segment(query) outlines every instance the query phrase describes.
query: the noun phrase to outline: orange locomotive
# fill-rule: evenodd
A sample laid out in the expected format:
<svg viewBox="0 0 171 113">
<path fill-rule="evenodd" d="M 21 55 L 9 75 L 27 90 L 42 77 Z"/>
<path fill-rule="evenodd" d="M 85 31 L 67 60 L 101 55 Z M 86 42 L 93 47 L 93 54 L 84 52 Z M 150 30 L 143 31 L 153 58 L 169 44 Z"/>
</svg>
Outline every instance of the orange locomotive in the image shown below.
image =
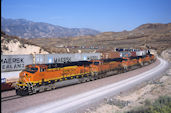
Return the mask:
<svg viewBox="0 0 171 113">
<path fill-rule="evenodd" d="M 15 88 L 16 88 L 16 94 L 21 96 L 31 94 L 48 90 L 54 89 L 58 87 L 63 83 L 66 81 L 78 80 L 80 82 L 84 82 L 101 78 L 123 72 L 133 69 L 138 68 L 138 66 L 142 66 L 146 63 L 150 64 L 150 63 L 155 60 L 154 55 L 149 54 L 142 57 L 136 57 L 122 58 L 106 59 L 87 61 L 83 61 L 64 63 L 43 64 L 37 64 L 27 65 L 24 70 L 20 73 L 19 78 L 19 80 Z"/>
<path fill-rule="evenodd" d="M 59 63 L 49 64 L 27 65 L 24 70 L 20 73 L 19 77 L 19 81 L 16 87 L 16 91 L 17 95 L 25 95 L 38 92 L 38 91 L 40 92 L 46 90 L 55 88 L 55 85 L 52 85 L 57 82 L 73 79 L 76 78 L 81 78 L 85 76 L 88 76 L 90 72 L 90 70 L 89 66 L 91 62 L 85 61 L 80 61 L 78 62 L 74 62 L 61 64 Z"/>
</svg>

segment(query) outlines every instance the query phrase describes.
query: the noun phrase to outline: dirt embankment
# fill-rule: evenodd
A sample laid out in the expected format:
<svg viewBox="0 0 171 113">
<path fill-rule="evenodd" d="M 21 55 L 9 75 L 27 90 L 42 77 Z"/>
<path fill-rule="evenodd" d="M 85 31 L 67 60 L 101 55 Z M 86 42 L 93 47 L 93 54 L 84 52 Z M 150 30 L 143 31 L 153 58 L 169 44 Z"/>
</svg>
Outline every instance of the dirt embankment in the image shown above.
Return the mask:
<svg viewBox="0 0 171 113">
<path fill-rule="evenodd" d="M 1 33 L 1 54 L 6 55 L 11 55 L 26 54 L 48 54 L 48 52 L 44 49 L 34 44 L 32 44 L 28 41 L 24 39 L 19 38 L 15 36 L 9 36 L 2 32 Z"/>
<path fill-rule="evenodd" d="M 171 48 L 169 48 L 165 50 L 161 53 L 161 57 L 165 59 L 171 63 Z"/>
</svg>

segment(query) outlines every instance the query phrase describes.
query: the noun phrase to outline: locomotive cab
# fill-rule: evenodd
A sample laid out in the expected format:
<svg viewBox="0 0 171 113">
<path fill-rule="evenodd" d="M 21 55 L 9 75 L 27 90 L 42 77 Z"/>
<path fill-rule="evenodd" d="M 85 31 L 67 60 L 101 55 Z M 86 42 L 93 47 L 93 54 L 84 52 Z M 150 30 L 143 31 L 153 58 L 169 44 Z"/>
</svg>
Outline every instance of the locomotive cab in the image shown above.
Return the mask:
<svg viewBox="0 0 171 113">
<path fill-rule="evenodd" d="M 35 73 L 40 69 L 38 68 L 40 67 L 36 66 L 27 65 L 23 71 L 22 72 L 24 71 L 30 73 Z"/>
<path fill-rule="evenodd" d="M 93 60 L 92 63 L 93 65 L 97 66 L 103 63 L 101 62 L 103 61 L 97 60 Z"/>
<path fill-rule="evenodd" d="M 22 72 L 24 72 L 24 71 L 29 73 L 33 74 L 37 72 L 43 72 L 47 70 L 47 67 L 43 65 L 27 65 L 23 71 Z"/>
<path fill-rule="evenodd" d="M 39 68 L 39 72 L 45 72 L 47 69 L 47 67 L 45 66 L 40 66 Z"/>
<path fill-rule="evenodd" d="M 95 65 L 99 65 L 101 63 L 98 61 L 92 63 Z"/>
<path fill-rule="evenodd" d="M 25 69 L 23 70 L 22 71 L 19 75 L 19 83 L 27 83 L 31 81 L 32 81 L 33 77 L 33 75 L 35 75 L 40 69 L 38 66 L 34 65 L 35 66 L 31 65 L 29 65 L 25 66 Z"/>
</svg>

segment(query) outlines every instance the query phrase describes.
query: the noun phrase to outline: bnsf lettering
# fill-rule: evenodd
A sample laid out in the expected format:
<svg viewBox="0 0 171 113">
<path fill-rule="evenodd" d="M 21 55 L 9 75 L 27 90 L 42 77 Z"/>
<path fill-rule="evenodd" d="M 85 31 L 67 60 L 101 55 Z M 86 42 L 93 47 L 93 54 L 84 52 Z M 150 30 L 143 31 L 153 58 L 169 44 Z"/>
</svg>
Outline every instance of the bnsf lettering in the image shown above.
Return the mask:
<svg viewBox="0 0 171 113">
<path fill-rule="evenodd" d="M 65 57 L 61 58 L 54 58 L 54 63 L 65 62 L 71 62 L 71 57 Z"/>
<path fill-rule="evenodd" d="M 74 74 L 76 70 L 77 69 L 67 69 L 63 71 L 63 75 Z"/>
</svg>

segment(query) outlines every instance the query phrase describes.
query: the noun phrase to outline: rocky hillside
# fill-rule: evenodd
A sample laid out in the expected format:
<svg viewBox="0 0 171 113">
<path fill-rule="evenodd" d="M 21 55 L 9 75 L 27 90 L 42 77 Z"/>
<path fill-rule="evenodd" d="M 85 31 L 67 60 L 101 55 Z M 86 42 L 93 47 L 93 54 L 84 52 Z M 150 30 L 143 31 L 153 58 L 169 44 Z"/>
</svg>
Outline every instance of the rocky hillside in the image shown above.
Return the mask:
<svg viewBox="0 0 171 113">
<path fill-rule="evenodd" d="M 39 38 L 31 40 L 34 43 L 42 46 L 46 44 L 46 48 L 51 48 L 51 51 L 56 52 L 79 52 L 77 51 L 86 52 L 94 52 L 112 50 L 115 48 L 119 47 L 124 48 L 149 48 L 153 49 L 158 50 L 159 53 L 163 50 L 167 48 L 171 48 L 171 23 L 167 24 L 145 24 L 138 27 L 131 31 L 115 32 L 107 32 L 101 33 L 95 36 L 79 36 L 71 38 L 56 39 L 54 38 L 43 38 L 39 39 Z"/>
<path fill-rule="evenodd" d="M 46 23 L 40 22 L 34 22 L 22 19 L 6 19 L 2 17 L 1 18 L 1 28 L 3 31 L 9 35 L 16 36 L 23 38 L 39 38 L 46 37 L 44 38 L 61 37 L 70 37 L 79 36 L 92 35 L 96 35 L 100 33 L 99 31 L 91 29 L 85 28 L 67 28 L 59 26 Z"/>
<path fill-rule="evenodd" d="M 158 23 L 154 24 L 144 24 L 140 26 L 133 30 L 134 32 L 145 33 L 149 33 L 149 34 L 154 32 L 165 33 L 171 32 L 171 23 L 167 24 L 163 24 Z"/>
<path fill-rule="evenodd" d="M 21 39 L 15 36 L 11 36 L 7 35 L 3 32 L 1 30 L 1 55 L 8 55 L 23 54 L 48 54 L 48 52 L 44 49 L 36 45 L 31 43 L 28 41 L 24 39 Z"/>
</svg>

